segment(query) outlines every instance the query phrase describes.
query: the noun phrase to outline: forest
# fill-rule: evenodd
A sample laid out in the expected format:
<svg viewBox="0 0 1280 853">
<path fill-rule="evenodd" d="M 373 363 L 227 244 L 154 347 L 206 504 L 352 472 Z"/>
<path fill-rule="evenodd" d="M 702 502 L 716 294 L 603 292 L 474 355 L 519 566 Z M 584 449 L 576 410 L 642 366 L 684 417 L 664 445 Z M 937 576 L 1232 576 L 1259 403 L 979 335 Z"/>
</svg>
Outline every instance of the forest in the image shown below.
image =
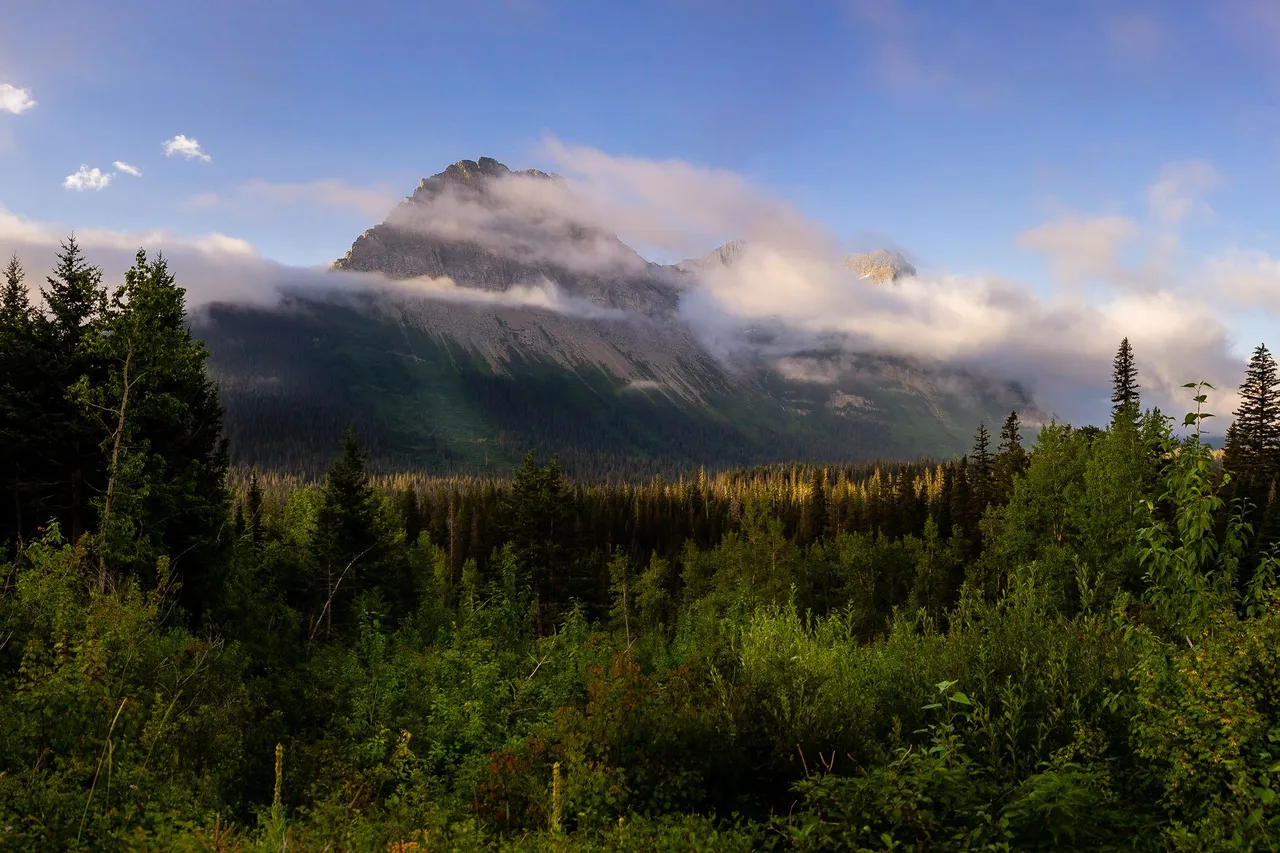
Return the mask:
<svg viewBox="0 0 1280 853">
<path fill-rule="evenodd" d="M 1213 451 L 1203 435 L 1216 388 L 1189 380 L 1185 417 L 1143 406 L 1133 349 L 1125 339 L 1115 354 L 1111 419 L 1102 427 L 1049 423 L 1025 435 L 1017 414 L 978 428 L 966 457 L 932 462 L 825 465 L 819 459 L 746 470 L 697 470 L 641 483 L 569 480 L 556 459 L 530 455 L 506 478 L 372 472 L 359 432 L 348 430 L 321 479 L 230 467 L 218 389 L 207 373 L 208 349 L 191 333 L 183 290 L 164 259 L 143 253 L 114 288 L 69 239 L 33 302 L 18 257 L 7 264 L 0 304 L 0 849 L 47 851 L 898 850 L 1274 850 L 1280 838 L 1280 501 L 1280 376 L 1265 345 L 1252 354 L 1223 452 Z"/>
</svg>

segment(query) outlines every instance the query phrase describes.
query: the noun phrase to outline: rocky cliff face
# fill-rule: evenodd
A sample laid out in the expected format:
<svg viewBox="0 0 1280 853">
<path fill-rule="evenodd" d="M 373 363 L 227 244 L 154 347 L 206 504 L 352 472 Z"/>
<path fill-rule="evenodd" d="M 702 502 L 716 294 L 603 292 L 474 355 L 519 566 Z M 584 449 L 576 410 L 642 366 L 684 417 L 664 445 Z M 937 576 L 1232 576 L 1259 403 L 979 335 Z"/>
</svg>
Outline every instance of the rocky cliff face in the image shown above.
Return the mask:
<svg viewBox="0 0 1280 853">
<path fill-rule="evenodd" d="M 840 339 L 819 339 L 764 320 L 736 333 L 741 340 L 703 344 L 682 320 L 679 304 L 699 273 L 736 264 L 749 246 L 734 240 L 703 256 L 671 266 L 654 265 L 590 220 L 560 178 L 536 170 L 512 171 L 492 158 L 460 161 L 422 182 L 377 225 L 358 237 L 335 268 L 378 274 L 396 283 L 340 296 L 291 292 L 284 312 L 224 306 L 198 331 L 210 344 L 234 439 L 243 447 L 277 448 L 256 461 L 286 460 L 301 469 L 328 457 L 343 425 L 354 422 L 375 438 L 375 453 L 387 464 L 502 470 L 531 447 L 576 457 L 575 471 L 753 463 L 791 459 L 888 458 L 963 451 L 977 422 L 997 423 L 1013 407 L 1025 412 L 1030 402 L 1020 390 L 922 361 L 851 351 Z M 854 274 L 890 283 L 916 272 L 899 254 L 879 252 L 848 259 Z M 420 280 L 444 278 L 457 285 L 442 299 L 439 283 Z"/>
<path fill-rule="evenodd" d="M 881 249 L 875 251 L 851 256 L 846 259 L 846 267 L 863 279 L 867 279 L 880 283 L 890 283 L 906 277 L 915 277 L 917 270 L 902 255 L 896 252 Z"/>
<path fill-rule="evenodd" d="M 534 170 L 514 172 L 492 158 L 483 157 L 476 161 L 464 160 L 421 182 L 414 192 L 389 213 L 386 221 L 363 233 L 334 265 L 338 269 L 381 273 L 393 279 L 448 277 L 461 286 L 501 292 L 516 286 L 539 286 L 552 281 L 560 291 L 606 308 L 638 312 L 650 316 L 672 316 L 676 310 L 678 289 L 669 269 L 647 262 L 614 235 L 576 219 L 571 197 L 556 176 Z"/>
</svg>

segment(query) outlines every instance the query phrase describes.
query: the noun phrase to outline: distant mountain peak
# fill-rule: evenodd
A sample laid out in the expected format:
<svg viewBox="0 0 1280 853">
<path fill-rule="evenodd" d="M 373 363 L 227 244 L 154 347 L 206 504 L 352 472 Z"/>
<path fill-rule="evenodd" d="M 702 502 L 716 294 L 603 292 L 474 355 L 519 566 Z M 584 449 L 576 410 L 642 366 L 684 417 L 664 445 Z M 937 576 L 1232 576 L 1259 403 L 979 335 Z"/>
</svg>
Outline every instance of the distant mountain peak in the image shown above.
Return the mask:
<svg viewBox="0 0 1280 853">
<path fill-rule="evenodd" d="M 847 258 L 845 262 L 846 267 L 858 275 L 862 279 L 869 279 L 878 283 L 890 283 L 906 277 L 914 277 L 917 273 L 916 268 L 907 261 L 900 253 L 884 249 L 878 249 L 871 252 L 853 255 Z"/>
<path fill-rule="evenodd" d="M 541 287 L 552 283 L 560 292 L 611 309 L 635 310 L 648 315 L 670 316 L 676 310 L 678 286 L 664 269 L 648 262 L 600 226 L 575 218 L 560 176 L 533 169 L 514 171 L 490 156 L 460 161 L 425 179 L 389 213 L 385 221 L 363 232 L 334 264 L 337 269 L 381 274 L 392 279 L 449 278 L 460 287 L 488 291 L 507 291 L 514 287 Z M 558 182 L 538 187 L 548 192 L 504 186 L 504 182 L 517 179 Z"/>
<path fill-rule="evenodd" d="M 718 267 L 728 267 L 738 262 L 741 258 L 747 246 L 747 241 L 739 239 L 727 242 L 701 257 L 683 260 L 675 264 L 676 268 L 684 272 L 704 271 Z"/>
</svg>

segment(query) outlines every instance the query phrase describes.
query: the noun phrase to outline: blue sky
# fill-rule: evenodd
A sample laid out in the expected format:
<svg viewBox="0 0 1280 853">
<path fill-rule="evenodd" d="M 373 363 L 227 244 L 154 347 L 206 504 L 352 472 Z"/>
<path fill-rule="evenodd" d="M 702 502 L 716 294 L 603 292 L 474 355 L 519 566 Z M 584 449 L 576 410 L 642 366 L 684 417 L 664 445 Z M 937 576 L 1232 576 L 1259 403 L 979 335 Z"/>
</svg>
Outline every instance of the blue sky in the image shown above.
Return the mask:
<svg viewBox="0 0 1280 853">
<path fill-rule="evenodd" d="M 87 1 L 4 0 L 0 7 L 0 101 L 20 110 L 0 111 L 0 207 L 26 222 L 52 227 L 229 235 L 286 264 L 318 264 L 340 255 L 359 232 L 382 218 L 378 207 L 457 159 L 493 156 L 513 167 L 557 168 L 546 139 L 622 157 L 728 171 L 792 205 L 851 247 L 889 243 L 906 249 L 923 270 L 1010 278 L 1043 295 L 1060 288 L 1111 287 L 1151 251 L 1141 239 L 1068 281 L 1054 274 L 1063 251 L 1024 235 L 1047 224 L 1119 217 L 1175 254 L 1180 273 L 1194 280 L 1207 259 L 1235 252 L 1232 270 L 1258 290 L 1280 248 L 1274 210 L 1280 190 L 1280 5 L 1268 0 L 1034 3 L 988 0 L 966 3 L 895 0 L 657 0 L 631 3 L 576 0 L 472 0 L 466 3 L 250 0 L 205 4 L 118 0 L 107 6 Z M 1270 303 L 1257 293 L 1218 313 L 1237 356 L 1271 330 Z M 142 177 L 116 173 L 102 190 L 63 189 L 81 164 L 110 173 L 117 159 L 137 167 Z M 209 161 L 165 154 L 163 143 L 179 134 L 198 141 Z M 1162 174 L 1174 177 L 1161 214 L 1151 192 Z M 1070 252 L 1109 254 L 1110 248 L 1069 237 Z"/>
</svg>

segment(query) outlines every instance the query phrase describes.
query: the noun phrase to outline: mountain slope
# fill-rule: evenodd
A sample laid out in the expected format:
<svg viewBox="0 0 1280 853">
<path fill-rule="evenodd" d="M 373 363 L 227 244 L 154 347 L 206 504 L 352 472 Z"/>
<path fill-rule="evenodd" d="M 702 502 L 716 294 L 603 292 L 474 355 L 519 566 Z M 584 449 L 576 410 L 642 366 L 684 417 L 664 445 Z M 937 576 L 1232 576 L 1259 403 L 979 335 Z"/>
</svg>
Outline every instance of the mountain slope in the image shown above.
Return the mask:
<svg viewBox="0 0 1280 853">
<path fill-rule="evenodd" d="M 711 355 L 679 316 L 680 298 L 703 263 L 733 264 L 742 244 L 729 244 L 701 260 L 665 267 L 650 263 L 608 233 L 578 219 L 557 177 L 539 172 L 512 172 L 492 159 L 460 162 L 428 179 L 334 264 L 338 270 L 382 274 L 388 283 L 327 296 L 293 290 L 277 309 L 215 304 L 195 324 L 213 352 L 212 368 L 223 389 L 234 456 L 240 462 L 315 474 L 324 466 L 345 426 L 356 425 L 382 468 L 425 467 L 443 471 L 505 471 L 528 449 L 560 454 L 571 474 L 628 476 L 796 459 L 837 461 L 962 453 L 978 421 L 993 422 L 1030 401 L 1017 389 L 911 360 L 825 348 L 771 357 L 748 340 L 747 356 L 728 363 Z"/>
</svg>

